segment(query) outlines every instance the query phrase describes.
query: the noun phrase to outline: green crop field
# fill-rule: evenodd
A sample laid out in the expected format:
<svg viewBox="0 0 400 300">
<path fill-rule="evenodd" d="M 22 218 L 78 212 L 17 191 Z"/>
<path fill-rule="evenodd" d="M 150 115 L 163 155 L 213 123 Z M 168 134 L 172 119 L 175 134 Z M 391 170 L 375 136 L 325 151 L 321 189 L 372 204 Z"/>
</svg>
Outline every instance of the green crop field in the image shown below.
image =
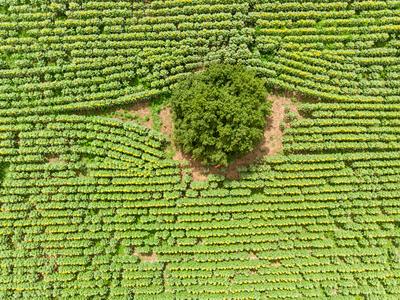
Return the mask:
<svg viewBox="0 0 400 300">
<path fill-rule="evenodd" d="M 394 299 L 400 299 L 400 1 L 356 0 L 172 0 L 166 1 L 0 0 L 0 299 Z M 167 103 L 170 90 L 181 80 L 216 62 L 245 65 L 265 79 L 273 95 L 290 95 L 301 116 L 284 129 L 283 148 L 278 154 L 265 156 L 260 163 L 241 168 L 240 179 L 234 180 L 212 173 L 206 181 L 195 180 L 188 169 L 170 155 L 170 138 L 161 131 L 157 112 Z M 155 126 L 148 128 L 137 122 L 115 117 L 115 112 L 148 100 Z"/>
</svg>

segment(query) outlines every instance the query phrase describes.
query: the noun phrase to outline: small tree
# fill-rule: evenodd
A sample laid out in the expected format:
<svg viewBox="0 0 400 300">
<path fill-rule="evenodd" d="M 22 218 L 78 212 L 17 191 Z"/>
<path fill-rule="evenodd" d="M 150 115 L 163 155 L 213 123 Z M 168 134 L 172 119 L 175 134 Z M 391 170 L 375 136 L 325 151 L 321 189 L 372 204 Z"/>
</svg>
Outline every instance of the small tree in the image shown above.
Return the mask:
<svg viewBox="0 0 400 300">
<path fill-rule="evenodd" d="M 206 71 L 194 74 L 178 84 L 172 94 L 171 101 L 174 123 L 174 139 L 184 152 L 189 153 L 195 158 L 209 165 L 220 165 L 227 166 L 230 160 L 237 155 L 243 154 L 251 150 L 262 138 L 266 120 L 266 114 L 270 113 L 271 105 L 266 99 L 266 91 L 263 80 L 256 77 L 255 72 L 249 70 L 242 66 L 222 65 L 211 65 Z"/>
</svg>

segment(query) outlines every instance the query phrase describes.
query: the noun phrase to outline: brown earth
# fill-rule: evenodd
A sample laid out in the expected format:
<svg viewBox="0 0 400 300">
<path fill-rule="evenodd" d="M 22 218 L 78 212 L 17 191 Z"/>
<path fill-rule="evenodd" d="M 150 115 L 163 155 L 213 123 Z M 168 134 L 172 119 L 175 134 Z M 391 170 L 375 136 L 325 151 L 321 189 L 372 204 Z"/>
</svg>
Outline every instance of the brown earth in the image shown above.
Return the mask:
<svg viewBox="0 0 400 300">
<path fill-rule="evenodd" d="M 257 255 L 253 252 L 251 251 L 249 254 L 250 261 L 251 260 L 258 260 L 259 259 Z"/>
<path fill-rule="evenodd" d="M 283 134 L 280 124 L 284 121 L 285 115 L 285 106 L 288 106 L 289 110 L 290 111 L 296 114 L 297 118 L 301 118 L 296 107 L 289 98 L 273 95 L 269 95 L 266 100 L 272 102 L 271 115 L 267 119 L 263 137 L 261 141 L 252 151 L 237 159 L 228 166 L 226 176 L 231 179 L 239 179 L 240 175 L 238 171 L 238 167 L 243 167 L 256 162 L 266 155 L 270 156 L 278 154 L 283 148 L 282 140 Z M 291 124 L 285 124 L 285 127 L 289 127 Z"/>
<path fill-rule="evenodd" d="M 271 266 L 277 268 L 281 266 L 281 262 L 279 260 L 275 260 L 271 262 Z"/>
<path fill-rule="evenodd" d="M 128 112 L 133 115 L 137 115 L 142 121 L 144 118 L 148 118 L 148 121 L 146 121 L 140 122 L 140 124 L 148 128 L 152 128 L 153 124 L 151 117 L 151 112 L 149 106 L 149 101 L 143 101 L 136 103 L 133 105 L 124 109 L 117 110 L 117 112 L 118 112 L 122 113 L 127 111 Z"/>
<path fill-rule="evenodd" d="M 253 275 L 257 274 L 257 269 L 255 268 L 251 268 L 250 270 L 249 268 L 249 272 L 252 276 Z"/>
<path fill-rule="evenodd" d="M 51 155 L 47 157 L 46 158 L 49 164 L 50 163 L 57 163 L 61 161 L 60 157 L 57 155 Z"/>
<path fill-rule="evenodd" d="M 172 138 L 173 131 L 172 112 L 170 108 L 168 107 L 165 108 L 161 110 L 159 115 L 161 120 L 161 132 Z"/>
<path fill-rule="evenodd" d="M 180 162 L 185 162 L 185 161 L 189 162 L 189 166 L 191 170 L 191 174 L 193 178 L 193 180 L 198 181 L 203 181 L 207 180 L 207 172 L 201 163 L 191 158 L 190 155 L 184 153 L 177 147 L 173 141 L 173 129 L 172 112 L 170 107 L 167 107 L 160 111 L 161 127 L 161 132 L 165 134 L 170 138 L 173 149 L 175 154 L 173 159 Z M 183 163 L 181 166 L 183 167 Z"/>
<path fill-rule="evenodd" d="M 283 148 L 282 141 L 283 133 L 280 124 L 285 120 L 285 106 L 287 106 L 290 111 L 296 114 L 297 118 L 301 118 L 296 107 L 288 97 L 271 95 L 267 97 L 267 101 L 272 101 L 272 110 L 271 114 L 267 119 L 266 126 L 262 141 L 250 152 L 235 160 L 223 171 L 217 167 L 205 167 L 198 161 L 192 159 L 190 155 L 184 153 L 174 144 L 172 139 L 173 135 L 173 125 L 171 111 L 169 107 L 165 108 L 160 112 L 161 126 L 161 131 L 165 134 L 170 137 L 173 149 L 175 153 L 173 159 L 182 162 L 187 161 L 194 181 L 206 181 L 208 174 L 220 174 L 225 176 L 230 179 L 239 179 L 240 176 L 238 168 L 243 167 L 256 162 L 266 155 L 274 155 L 280 152 Z M 285 123 L 285 127 L 290 127 L 290 124 Z"/>
<path fill-rule="evenodd" d="M 152 262 L 150 263 L 156 262 L 158 261 L 158 257 L 157 257 L 156 253 L 152 252 L 151 254 L 137 253 L 136 250 L 133 253 L 133 255 L 137 256 L 140 260 L 142 262 Z"/>
<path fill-rule="evenodd" d="M 272 155 L 276 154 L 281 151 L 283 147 L 282 142 L 283 133 L 280 126 L 281 122 L 284 121 L 285 115 L 285 106 L 287 106 L 291 112 L 296 114 L 297 118 L 301 118 L 296 106 L 292 102 L 289 98 L 270 95 L 267 100 L 272 101 L 272 111 L 271 115 L 267 120 L 267 128 L 264 133 L 264 143 L 260 146 L 268 151 L 268 155 Z M 286 124 L 286 127 L 290 127 L 290 124 Z"/>
</svg>

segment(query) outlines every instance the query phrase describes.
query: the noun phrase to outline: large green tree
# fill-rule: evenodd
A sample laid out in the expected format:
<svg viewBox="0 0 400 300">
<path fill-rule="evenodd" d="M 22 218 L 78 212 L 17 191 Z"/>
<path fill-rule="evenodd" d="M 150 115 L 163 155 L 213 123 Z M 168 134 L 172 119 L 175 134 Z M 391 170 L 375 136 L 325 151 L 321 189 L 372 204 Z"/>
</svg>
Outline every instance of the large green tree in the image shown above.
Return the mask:
<svg viewBox="0 0 400 300">
<path fill-rule="evenodd" d="M 175 142 L 181 147 L 184 152 L 189 153 L 195 158 L 209 165 L 228 165 L 229 161 L 236 156 L 250 151 L 262 138 L 266 120 L 266 115 L 270 113 L 271 104 L 266 99 L 266 92 L 264 81 L 256 76 L 255 72 L 241 66 L 214 64 L 204 71 L 193 74 L 178 84 L 172 94 L 171 100 L 174 122 L 174 134 Z"/>
</svg>

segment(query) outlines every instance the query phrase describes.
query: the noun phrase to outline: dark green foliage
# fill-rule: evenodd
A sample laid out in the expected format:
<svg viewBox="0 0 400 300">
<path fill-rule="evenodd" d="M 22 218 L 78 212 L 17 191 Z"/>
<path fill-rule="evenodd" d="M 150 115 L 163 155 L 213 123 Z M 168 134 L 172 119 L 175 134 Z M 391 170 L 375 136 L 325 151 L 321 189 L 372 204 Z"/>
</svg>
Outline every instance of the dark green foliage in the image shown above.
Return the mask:
<svg viewBox="0 0 400 300">
<path fill-rule="evenodd" d="M 3 163 L 1 164 L 0 165 L 0 187 L 2 183 L 2 182 L 4 179 L 6 175 L 6 173 L 8 169 L 9 165 L 4 163 Z"/>
<path fill-rule="evenodd" d="M 242 66 L 222 65 L 213 65 L 205 71 L 195 74 L 178 84 L 172 95 L 171 101 L 174 121 L 174 137 L 177 144 L 181 146 L 184 152 L 192 154 L 194 158 L 210 165 L 221 165 L 226 166 L 234 156 L 250 151 L 262 138 L 266 120 L 265 116 L 270 112 L 270 104 L 266 99 L 266 91 L 263 80 L 256 77 L 255 73 Z"/>
</svg>

